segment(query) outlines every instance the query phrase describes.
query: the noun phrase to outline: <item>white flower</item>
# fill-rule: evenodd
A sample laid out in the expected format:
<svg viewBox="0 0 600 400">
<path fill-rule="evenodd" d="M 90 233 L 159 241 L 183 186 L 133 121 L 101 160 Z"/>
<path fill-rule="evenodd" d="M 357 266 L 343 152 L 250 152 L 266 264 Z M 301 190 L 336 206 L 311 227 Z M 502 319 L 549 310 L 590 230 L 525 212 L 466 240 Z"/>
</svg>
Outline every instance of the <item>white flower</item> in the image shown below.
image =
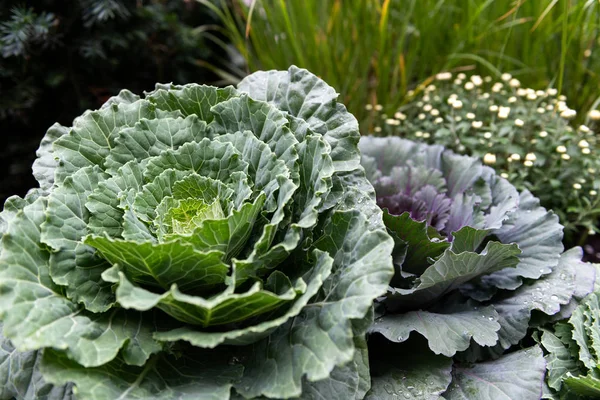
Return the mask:
<svg viewBox="0 0 600 400">
<path fill-rule="evenodd" d="M 498 106 L 496 105 L 492 105 L 489 107 L 489 111 L 492 112 L 497 112 L 498 110 Z"/>
<path fill-rule="evenodd" d="M 503 173 L 500 174 L 501 177 L 505 179 L 508 179 L 509 175 L 508 174 L 503 172 Z"/>
<path fill-rule="evenodd" d="M 475 85 L 471 82 L 467 82 L 464 86 L 465 90 L 471 91 L 470 90 L 474 89 Z"/>
<path fill-rule="evenodd" d="M 456 122 L 459 122 L 463 119 L 459 116 L 456 116 L 455 119 Z"/>
<path fill-rule="evenodd" d="M 423 106 L 423 110 L 427 112 L 431 110 L 432 109 L 432 105 L 431 104 L 427 104 Z"/>
<path fill-rule="evenodd" d="M 531 167 L 533 166 L 533 162 L 528 160 L 524 161 L 523 165 L 527 167 Z"/>
<path fill-rule="evenodd" d="M 435 119 L 434 122 L 435 124 L 439 124 L 443 122 L 443 118 L 439 117 Z"/>
<path fill-rule="evenodd" d="M 523 88 L 521 88 L 517 89 L 517 92 L 516 92 L 518 96 L 526 96 L 527 94 L 527 90 Z"/>
<path fill-rule="evenodd" d="M 545 96 L 546 93 L 542 90 L 539 90 L 535 91 L 535 93 L 538 97 L 542 97 Z"/>
<path fill-rule="evenodd" d="M 517 101 L 517 98 L 513 96 L 511 96 L 508 100 L 507 99 L 508 103 L 513 103 Z"/>
<path fill-rule="evenodd" d="M 431 84 L 428 86 L 427 86 L 426 90 L 430 92 L 433 91 L 435 91 L 436 87 L 435 85 Z"/>
<path fill-rule="evenodd" d="M 488 83 L 492 81 L 492 77 L 490 76 L 486 76 L 484 79 L 484 81 Z"/>
<path fill-rule="evenodd" d="M 491 153 L 488 153 L 484 155 L 483 160 L 484 163 L 490 165 L 495 164 L 497 160 L 496 155 Z"/>
<path fill-rule="evenodd" d="M 588 114 L 589 118 L 596 121 L 599 120 L 600 120 L 600 111 L 598 110 L 591 110 Z"/>
<path fill-rule="evenodd" d="M 515 125 L 520 127 L 524 126 L 524 121 L 520 119 L 516 119 L 515 121 Z"/>
<path fill-rule="evenodd" d="M 566 153 L 567 149 L 564 145 L 560 145 L 556 147 L 556 151 L 559 153 Z"/>
<path fill-rule="evenodd" d="M 515 161 L 519 161 L 521 158 L 520 154 L 514 153 L 510 156 L 510 160 L 511 159 Z"/>
<path fill-rule="evenodd" d="M 443 72 L 436 74 L 436 76 L 435 76 L 438 81 L 446 81 L 451 79 L 452 77 L 452 73 L 450 72 Z"/>
<path fill-rule="evenodd" d="M 571 157 L 567 154 L 563 154 L 562 153 L 561 158 L 565 160 L 569 160 Z"/>
<path fill-rule="evenodd" d="M 581 148 L 587 148 L 589 147 L 589 143 L 584 139 L 583 139 L 578 142 L 578 146 Z"/>
<path fill-rule="evenodd" d="M 568 119 L 572 118 L 576 116 L 576 111 L 572 109 L 566 109 L 560 113 L 560 116 L 566 119 Z"/>
<path fill-rule="evenodd" d="M 368 110 L 372 110 L 373 108 L 374 107 L 370 104 L 366 104 L 368 105 L 365 105 L 365 109 Z"/>
<path fill-rule="evenodd" d="M 466 118 L 469 119 L 474 119 L 476 117 L 474 113 L 469 112 L 469 113 L 466 114 Z"/>
<path fill-rule="evenodd" d="M 421 137 L 423 136 L 423 132 L 421 131 L 416 131 L 415 134 L 416 137 Z"/>
<path fill-rule="evenodd" d="M 490 139 L 492 137 L 492 133 L 490 132 L 485 132 L 483 136 L 485 137 L 483 138 Z"/>
<path fill-rule="evenodd" d="M 508 73 L 504 73 L 501 75 L 501 79 L 504 81 L 508 81 L 511 80 L 512 76 L 512 75 Z"/>
<path fill-rule="evenodd" d="M 395 118 L 399 120 L 404 120 L 406 119 L 406 115 L 401 112 L 396 112 L 394 115 Z"/>
<path fill-rule="evenodd" d="M 382 130 L 382 128 L 378 126 L 374 128 L 374 130 L 376 133 L 380 133 Z"/>
<path fill-rule="evenodd" d="M 474 75 L 470 77 L 472 82 L 475 86 L 480 86 L 483 82 L 482 77 L 478 75 Z"/>
<path fill-rule="evenodd" d="M 499 82 L 496 82 L 492 87 L 492 91 L 495 93 L 497 93 L 501 91 L 503 86 L 503 84 Z"/>
<path fill-rule="evenodd" d="M 582 188 L 581 184 L 577 183 L 575 183 L 574 182 L 573 187 L 576 190 L 580 190 Z"/>
<path fill-rule="evenodd" d="M 567 99 L 568 98 L 564 95 L 560 95 L 558 98 L 558 100 L 562 101 L 566 101 Z"/>
<path fill-rule="evenodd" d="M 381 111 L 383 108 L 384 107 L 380 104 L 378 104 L 374 106 L 375 110 L 377 111 Z"/>
<path fill-rule="evenodd" d="M 509 84 L 511 87 L 516 88 L 520 86 L 520 81 L 518 79 L 514 78 L 512 79 L 510 79 Z"/>
<path fill-rule="evenodd" d="M 544 131 L 540 131 L 539 134 L 539 136 L 543 138 L 548 136 L 548 132 Z"/>
<path fill-rule="evenodd" d="M 395 119 L 391 119 L 389 118 L 385 120 L 386 124 L 393 126 L 395 126 L 400 125 L 400 121 L 399 121 Z"/>
<path fill-rule="evenodd" d="M 506 119 L 508 117 L 511 110 L 510 107 L 506 107 L 500 106 L 498 112 L 498 118 L 502 119 Z"/>
<path fill-rule="evenodd" d="M 423 138 L 427 139 L 428 138 L 430 137 L 430 133 L 426 132 L 423 133 Z"/>
<path fill-rule="evenodd" d="M 586 125 L 580 125 L 578 129 L 580 129 L 578 130 L 584 133 L 586 133 L 590 132 L 589 126 L 588 128 Z"/>
<path fill-rule="evenodd" d="M 527 99 L 530 100 L 535 100 L 537 99 L 537 95 L 534 93 L 528 93 L 527 95 Z"/>
<path fill-rule="evenodd" d="M 463 79 L 463 81 L 466 77 L 467 76 L 463 73 L 459 73 L 457 76 L 458 79 Z"/>
<path fill-rule="evenodd" d="M 434 116 L 438 116 L 440 114 L 439 110 L 435 109 L 432 109 L 430 112 L 431 115 Z"/>
<path fill-rule="evenodd" d="M 426 115 L 422 113 L 418 115 L 418 119 L 420 120 L 424 120 L 426 117 Z"/>
<path fill-rule="evenodd" d="M 530 161 L 535 161 L 536 159 L 536 155 L 534 153 L 530 152 L 531 153 L 527 153 L 525 157 L 525 160 Z"/>
<path fill-rule="evenodd" d="M 590 189 L 589 194 L 593 196 L 597 195 L 597 191 L 595 190 L 591 190 Z"/>
<path fill-rule="evenodd" d="M 423 99 L 425 102 L 429 102 L 430 101 L 430 97 L 429 95 L 425 95 L 424 97 L 423 95 Z"/>
<path fill-rule="evenodd" d="M 550 111 L 554 110 L 554 106 L 550 105 L 547 105 L 546 108 L 546 110 Z"/>
<path fill-rule="evenodd" d="M 471 125 L 472 125 L 472 127 L 477 129 L 482 127 L 483 123 L 482 121 L 473 121 Z"/>
<path fill-rule="evenodd" d="M 550 89 L 546 89 L 548 90 L 546 91 L 548 95 L 553 96 L 554 96 L 558 93 L 557 89 L 553 88 L 548 88 Z"/>
<path fill-rule="evenodd" d="M 561 112 L 569 109 L 565 102 L 563 101 L 558 101 L 557 104 L 557 108 L 559 112 Z"/>
<path fill-rule="evenodd" d="M 463 80 L 462 82 L 462 80 L 457 78 L 457 79 L 454 80 L 454 84 L 458 86 L 462 85 Z"/>
<path fill-rule="evenodd" d="M 463 104 L 462 101 L 458 100 L 456 100 L 452 103 L 452 107 L 455 109 L 458 109 L 462 108 Z"/>
<path fill-rule="evenodd" d="M 591 153 L 591 150 L 588 148 L 582 148 L 581 151 L 583 154 L 587 154 L 586 155 Z"/>
</svg>

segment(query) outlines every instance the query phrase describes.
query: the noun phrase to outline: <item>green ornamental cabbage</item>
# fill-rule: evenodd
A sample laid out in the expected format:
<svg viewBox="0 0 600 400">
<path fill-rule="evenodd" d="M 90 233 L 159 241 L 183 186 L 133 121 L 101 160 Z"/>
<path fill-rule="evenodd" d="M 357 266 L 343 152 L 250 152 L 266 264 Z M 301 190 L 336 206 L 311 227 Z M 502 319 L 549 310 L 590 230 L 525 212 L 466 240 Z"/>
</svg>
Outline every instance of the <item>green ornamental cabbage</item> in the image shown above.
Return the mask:
<svg viewBox="0 0 600 400">
<path fill-rule="evenodd" d="M 541 348 L 536 346 L 528 332 L 529 328 L 550 318 L 567 318 L 574 307 L 574 303 L 593 289 L 595 269 L 581 262 L 581 249 L 573 249 L 563 253 L 561 226 L 556 215 L 539 206 L 539 201 L 526 191 L 519 193 L 511 184 L 475 158 L 454 154 L 440 146 L 423 144 L 395 137 L 385 138 L 363 137 L 359 145 L 365 170 L 377 193 L 377 204 L 384 209 L 383 221 L 396 244 L 393 253 L 395 273 L 387 293 L 379 299 L 369 344 L 372 374 L 372 388 L 367 399 L 391 399 L 402 398 L 455 400 L 540 399 L 545 373 L 545 363 Z"/>
<path fill-rule="evenodd" d="M 0 215 L 0 314 L 4 337 L 0 337 L 0 399 L 198 399 L 315 397 L 334 399 L 362 398 L 370 386 L 365 331 L 372 319 L 372 299 L 383 294 L 393 273 L 391 254 L 394 244 L 384 228 L 372 189 L 359 162 L 357 121 L 337 100 L 335 90 L 309 72 L 293 67 L 286 71 L 257 72 L 244 79 L 236 89 L 194 85 L 159 85 L 143 99 L 125 90 L 97 110 L 85 112 L 69 128 L 54 124 L 41 143 L 33 169 L 40 186 L 24 198 L 10 197 Z"/>
</svg>

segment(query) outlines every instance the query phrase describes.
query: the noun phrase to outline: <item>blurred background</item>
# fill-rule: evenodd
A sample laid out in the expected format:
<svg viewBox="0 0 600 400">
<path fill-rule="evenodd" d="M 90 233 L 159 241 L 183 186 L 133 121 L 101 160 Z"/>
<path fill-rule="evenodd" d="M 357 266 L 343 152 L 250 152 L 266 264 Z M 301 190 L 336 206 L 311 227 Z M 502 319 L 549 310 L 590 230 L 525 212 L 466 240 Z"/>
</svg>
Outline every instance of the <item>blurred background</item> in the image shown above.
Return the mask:
<svg viewBox="0 0 600 400">
<path fill-rule="evenodd" d="M 334 87 L 345 105 L 359 119 L 362 134 L 393 134 L 445 145 L 463 153 L 478 156 L 513 182 L 541 197 L 545 207 L 554 208 L 567 228 L 566 242 L 586 246 L 591 258 L 599 254 L 595 238 L 600 212 L 597 146 L 600 94 L 600 1 L 594 0 L 156 0 L 4 0 L 0 6 L 0 200 L 14 194 L 22 195 L 35 184 L 30 169 L 41 137 L 55 121 L 70 127 L 72 119 L 89 109 L 97 108 L 109 97 L 126 88 L 136 93 L 152 89 L 156 82 L 234 84 L 249 72 L 264 69 L 286 69 L 292 64 L 309 69 Z M 514 107 L 508 119 L 497 113 L 498 107 Z M 453 96 L 464 96 L 460 110 L 448 101 Z M 539 182 L 546 176 L 549 186 Z"/>
</svg>

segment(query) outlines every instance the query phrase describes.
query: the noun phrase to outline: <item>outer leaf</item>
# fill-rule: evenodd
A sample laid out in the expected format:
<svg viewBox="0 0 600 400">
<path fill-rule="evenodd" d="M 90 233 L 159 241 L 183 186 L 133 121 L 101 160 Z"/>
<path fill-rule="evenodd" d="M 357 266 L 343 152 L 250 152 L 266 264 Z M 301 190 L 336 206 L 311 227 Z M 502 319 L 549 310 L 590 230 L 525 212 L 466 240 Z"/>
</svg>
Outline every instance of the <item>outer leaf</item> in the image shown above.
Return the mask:
<svg viewBox="0 0 600 400">
<path fill-rule="evenodd" d="M 44 353 L 42 364 L 42 371 L 49 381 L 58 384 L 73 382 L 76 386 L 75 390 L 79 398 L 102 399 L 177 400 L 211 400 L 228 398 L 234 380 L 241 374 L 242 366 L 229 364 L 230 354 L 213 350 L 209 353 L 193 351 L 179 357 L 167 356 L 154 356 L 145 366 L 137 368 L 128 365 L 120 358 L 99 367 L 85 368 L 70 360 L 59 352 L 49 350 Z"/>
<path fill-rule="evenodd" d="M 393 289 L 386 302 L 386 306 L 395 311 L 401 308 L 416 307 L 426 304 L 457 288 L 464 283 L 484 274 L 507 268 L 514 267 L 518 262 L 517 255 L 521 252 L 516 244 L 509 245 L 496 242 L 489 242 L 480 254 L 469 252 L 455 254 L 449 249 L 431 266 L 420 276 L 419 284 L 411 289 Z"/>
<path fill-rule="evenodd" d="M 33 400 L 37 399 L 52 400 L 72 400 L 71 384 L 55 386 L 46 382 L 39 371 L 39 364 L 41 360 L 41 352 L 37 351 L 20 352 L 16 350 L 9 340 L 3 337 L 0 332 L 0 382 L 2 382 L 2 386 L 0 386 L 0 399 L 14 399 Z"/>
<path fill-rule="evenodd" d="M 408 345 L 401 346 L 388 344 L 373 348 L 372 387 L 365 400 L 396 400 L 403 399 L 426 400 L 435 400 L 442 399 L 441 394 L 446 390 L 452 379 L 452 359 L 443 356 L 435 355 L 420 346 L 411 343 L 409 349 Z"/>
<path fill-rule="evenodd" d="M 136 123 L 134 127 L 121 130 L 115 140 L 115 144 L 106 160 L 107 171 L 115 172 L 122 166 L 128 162 L 134 160 L 140 161 L 158 155 L 163 151 L 169 149 L 176 149 L 186 142 L 199 141 L 205 137 L 206 125 L 205 121 L 199 121 L 197 116 L 191 115 L 186 118 L 175 118 L 143 119 Z"/>
<path fill-rule="evenodd" d="M 494 346 L 498 339 L 497 331 L 501 328 L 497 321 L 498 315 L 492 307 L 477 306 L 471 303 L 452 303 L 441 306 L 437 312 L 421 311 L 413 311 L 401 314 L 391 314 L 382 316 L 376 320 L 370 331 L 380 333 L 393 342 L 405 342 L 412 331 L 418 332 L 427 339 L 430 349 L 436 354 L 442 354 L 448 357 L 454 356 L 457 352 L 466 350 L 471 343 L 471 339 L 483 346 Z"/>
<path fill-rule="evenodd" d="M 76 302 L 80 302 L 93 312 L 99 312 L 106 311 L 112 305 L 114 298 L 109 285 L 102 281 L 100 277 L 103 271 L 109 267 L 107 263 L 96 255 L 94 249 L 81 243 L 82 238 L 86 235 L 89 213 L 85 206 L 87 199 L 99 182 L 106 178 L 98 166 L 82 168 L 71 176 L 65 178 L 62 184 L 49 195 L 46 221 L 41 227 L 41 241 L 51 247 L 54 251 L 50 258 L 50 273 L 54 281 L 58 284 L 67 286 L 67 296 Z"/>
<path fill-rule="evenodd" d="M 40 143 L 40 147 L 36 152 L 37 157 L 33 164 L 32 169 L 34 176 L 43 190 L 49 190 L 52 186 L 54 182 L 54 175 L 58 162 L 55 157 L 52 147 L 54 142 L 61 137 L 68 134 L 69 129 L 57 123 L 56 123 L 50 127 Z"/>
<path fill-rule="evenodd" d="M 547 364 L 548 376 L 548 386 L 558 391 L 561 389 L 562 381 L 568 372 L 569 373 L 579 375 L 579 368 L 575 359 L 573 359 L 569 350 L 562 341 L 562 340 L 549 331 L 544 330 L 541 340 L 542 345 L 549 354 L 545 356 Z"/>
<path fill-rule="evenodd" d="M 5 337 L 9 338 L 19 351 L 29 351 L 47 347 L 62 348 L 69 357 L 86 366 L 101 365 L 113 359 L 122 348 L 127 363 L 141 365 L 154 352 L 161 349 L 152 339 L 150 333 L 155 327 L 145 322 L 139 314 L 116 311 L 91 318 L 84 313 L 62 294 L 60 288 L 51 281 L 48 271 L 49 254 L 40 244 L 40 226 L 44 219 L 45 202 L 44 198 L 39 198 L 16 215 L 2 239 L 2 253 L 0 257 L 0 264 L 8 266 L 0 271 L 0 315 L 3 319 Z"/>
<path fill-rule="evenodd" d="M 541 349 L 537 346 L 528 349 L 520 350 L 492 361 L 475 364 L 471 366 L 455 366 L 453 373 L 453 381 L 448 390 L 444 395 L 444 399 L 453 400 L 461 399 L 468 400 L 514 400 L 539 399 L 542 394 L 542 387 L 545 371 L 545 363 Z"/>
<path fill-rule="evenodd" d="M 254 99 L 268 102 L 274 105 L 280 110 L 289 112 L 292 116 L 306 121 L 307 127 L 314 132 L 322 134 L 331 146 L 332 150 L 331 158 L 336 171 L 351 171 L 359 168 L 360 157 L 356 150 L 356 145 L 360 137 L 357 120 L 346 109 L 342 104 L 336 102 L 338 95 L 334 89 L 316 76 L 306 70 L 292 66 L 287 71 L 259 71 L 243 79 L 238 85 L 239 90 L 248 93 Z M 300 129 L 297 126 L 294 130 L 297 136 Z"/>
<path fill-rule="evenodd" d="M 519 257 L 520 261 L 516 269 L 500 271 L 482 279 L 485 284 L 504 289 L 515 290 L 522 282 L 522 278 L 537 279 L 543 275 L 548 274 L 558 264 L 559 256 L 563 251 L 562 238 L 562 227 L 558 222 L 558 218 L 554 213 L 550 212 L 539 206 L 539 201 L 528 192 L 521 193 L 518 210 L 511 214 L 509 219 L 505 222 L 501 228 L 493 232 L 502 243 L 517 243 L 522 252 Z"/>
<path fill-rule="evenodd" d="M 591 398 L 596 398 L 600 397 L 600 379 L 592 376 L 568 376 L 564 381 L 568 388 L 579 395 Z"/>
<path fill-rule="evenodd" d="M 349 320 L 361 318 L 370 309 L 372 300 L 383 292 L 393 272 L 390 253 L 394 242 L 383 230 L 370 230 L 366 218 L 359 211 L 336 211 L 324 227 L 323 237 L 313 246 L 334 256 L 333 275 L 324 284 L 322 293 L 293 320 L 288 322 L 270 336 L 269 341 L 260 341 L 252 350 L 252 360 L 248 363 L 241 384 L 235 388 L 244 396 L 251 397 L 261 394 L 270 397 L 291 397 L 300 395 L 302 374 L 306 374 L 306 380 L 318 381 L 327 377 L 336 365 L 341 365 L 352 360 L 354 352 L 352 327 Z"/>
</svg>

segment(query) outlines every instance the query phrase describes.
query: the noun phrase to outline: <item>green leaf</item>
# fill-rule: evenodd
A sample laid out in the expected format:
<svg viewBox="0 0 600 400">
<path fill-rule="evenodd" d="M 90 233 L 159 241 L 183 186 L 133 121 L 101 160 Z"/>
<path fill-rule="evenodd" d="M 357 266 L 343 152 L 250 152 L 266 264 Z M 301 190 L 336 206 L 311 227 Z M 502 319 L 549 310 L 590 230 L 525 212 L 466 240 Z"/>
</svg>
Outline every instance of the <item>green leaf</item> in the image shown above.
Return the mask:
<svg viewBox="0 0 600 400">
<path fill-rule="evenodd" d="M 471 339 L 483 346 L 494 346 L 498 340 L 497 332 L 500 328 L 498 321 L 498 315 L 492 306 L 479 306 L 472 302 L 463 303 L 459 302 L 448 301 L 433 311 L 412 311 L 400 314 L 390 314 L 379 317 L 369 331 L 380 333 L 393 342 L 403 342 L 407 340 L 412 331 L 416 331 L 427 339 L 430 349 L 436 354 L 441 354 L 448 357 L 454 356 L 457 352 L 466 350 L 471 345 Z"/>
<path fill-rule="evenodd" d="M 185 116 L 194 115 L 198 116 L 200 120 L 208 123 L 212 121 L 214 117 L 210 110 L 213 106 L 238 95 L 236 89 L 230 86 L 223 88 L 194 84 L 181 85 L 165 84 L 157 84 L 155 90 L 146 94 L 146 99 L 153 103 L 160 109 L 170 111 L 179 111 Z"/>
<path fill-rule="evenodd" d="M 570 390 L 576 393 L 581 396 L 592 398 L 596 398 L 600 397 L 600 379 L 592 376 L 568 376 L 564 381 Z"/>
<path fill-rule="evenodd" d="M 69 359 L 59 352 L 52 350 L 45 350 L 41 368 L 44 375 L 50 382 L 57 384 L 73 382 L 75 386 L 74 391 L 79 399 L 111 399 L 168 400 L 172 399 L 191 400 L 208 400 L 228 398 L 232 387 L 232 382 L 240 376 L 243 367 L 239 365 L 232 365 L 227 362 L 232 357 L 224 352 L 213 350 L 206 352 L 188 349 L 182 356 L 154 356 L 145 366 L 137 368 L 129 366 L 120 357 L 107 364 L 92 368 L 85 368 Z"/>
<path fill-rule="evenodd" d="M 562 340 L 549 331 L 544 330 L 542 335 L 541 342 L 542 345 L 548 353 L 545 357 L 547 363 L 548 377 L 548 386 L 557 391 L 561 389 L 563 378 L 569 373 L 579 375 L 579 368 L 577 364 L 577 360 L 573 359 L 569 350 L 565 345 Z"/>
<path fill-rule="evenodd" d="M 155 333 L 155 339 L 162 341 L 175 341 L 184 340 L 197 347 L 212 348 L 220 344 L 244 345 L 251 344 L 266 337 L 280 326 L 284 324 L 291 318 L 297 317 L 313 296 L 318 292 L 326 278 L 331 272 L 333 260 L 327 253 L 316 250 L 313 252 L 314 262 L 310 271 L 303 279 L 307 284 L 306 289 L 302 295 L 298 296 L 289 309 L 282 314 L 275 317 L 248 327 L 221 332 L 211 332 L 201 331 L 188 327 L 179 328 L 168 331 Z"/>
<path fill-rule="evenodd" d="M 43 137 L 39 148 L 36 152 L 37 157 L 33 164 L 32 169 L 34 176 L 43 190 L 49 190 L 54 183 L 54 177 L 58 162 L 55 158 L 53 147 L 54 142 L 61 137 L 68 134 L 69 129 L 55 122 L 48 130 L 45 136 Z"/>
<path fill-rule="evenodd" d="M 229 177 L 233 172 L 240 171 L 246 171 L 247 167 L 247 163 L 240 159 L 240 155 L 230 143 L 221 143 L 204 138 L 201 142 L 195 142 L 187 143 L 181 146 L 176 150 L 167 150 L 163 152 L 158 156 L 149 158 L 144 175 L 146 182 L 149 182 L 153 180 L 166 170 L 173 169 L 192 172 L 227 183 Z"/>
<path fill-rule="evenodd" d="M 138 242 L 91 235 L 85 238 L 84 243 L 95 248 L 113 265 L 117 264 L 122 267 L 126 276 L 134 282 L 168 290 L 172 284 L 177 284 L 182 291 L 200 292 L 213 289 L 224 283 L 230 268 L 222 260 L 224 253 L 219 251 L 202 252 L 195 250 L 192 245 L 175 241 L 162 243 Z"/>
<path fill-rule="evenodd" d="M 522 252 L 519 256 L 519 263 L 516 268 L 497 272 L 481 279 L 484 284 L 504 289 L 514 290 L 522 284 L 523 278 L 536 279 L 551 272 L 558 262 L 563 249 L 562 240 L 562 228 L 556 215 L 539 206 L 539 201 L 528 192 L 521 193 L 518 210 L 510 214 L 510 218 L 504 222 L 502 228 L 491 232 L 503 243 L 517 243 Z"/>
<path fill-rule="evenodd" d="M 575 273 L 574 266 L 579 262 L 575 253 L 567 252 L 562 255 L 556 268 L 549 274 L 529 284 L 523 285 L 516 290 L 502 293 L 491 302 L 499 315 L 499 322 L 501 326 L 499 333 L 500 340 L 499 344 L 503 349 L 507 349 L 521 340 L 526 335 L 532 311 L 537 309 L 548 315 L 553 315 L 559 312 L 562 305 L 569 303 L 574 292 Z"/>
<path fill-rule="evenodd" d="M 421 399 L 434 400 L 442 399 L 441 394 L 446 390 L 452 379 L 452 359 L 443 356 L 435 355 L 425 349 L 412 346 L 409 352 L 405 346 L 389 345 L 376 349 L 372 369 L 372 387 L 365 400 L 388 400 L 411 399 L 417 400 Z"/>
<path fill-rule="evenodd" d="M 243 93 L 240 97 L 231 98 L 214 106 L 211 110 L 214 115 L 214 121 L 210 124 L 209 129 L 213 134 L 222 135 L 248 131 L 261 142 L 267 144 L 271 151 L 276 155 L 277 159 L 284 161 L 289 170 L 293 170 L 298 157 L 296 150 L 297 140 L 288 127 L 288 121 L 283 111 L 265 102 L 252 99 Z"/>
<path fill-rule="evenodd" d="M 0 399 L 36 399 L 59 400 L 70 400 L 73 398 L 70 384 L 55 386 L 45 381 L 39 369 L 39 365 L 41 360 L 41 351 L 36 351 L 20 352 L 16 350 L 10 341 L 3 337 L 0 332 L 0 380 L 3 384 L 0 387 Z"/>
<path fill-rule="evenodd" d="M 402 265 L 402 270 L 416 274 L 421 274 L 425 269 L 431 265 L 428 259 L 434 259 L 441 255 L 450 245 L 447 241 L 441 240 L 437 237 L 431 238 L 428 233 L 427 225 L 425 221 L 420 222 L 413 220 L 407 212 L 398 216 L 392 215 L 386 210 L 383 211 L 383 220 L 388 230 L 396 234 L 398 238 L 405 242 L 408 246 L 405 260 Z"/>
<path fill-rule="evenodd" d="M 176 285 L 172 286 L 170 290 L 161 295 L 149 291 L 133 285 L 118 268 L 113 268 L 102 276 L 109 281 L 118 283 L 118 287 L 116 292 L 117 300 L 122 307 L 142 311 L 146 311 L 156 307 L 178 320 L 193 325 L 199 325 L 203 327 L 239 322 L 271 311 L 293 300 L 306 290 L 306 284 L 300 279 L 293 285 L 283 273 L 276 271 L 267 279 L 265 286 L 258 282 L 245 292 L 237 294 L 227 290 L 216 296 L 207 299 L 200 297 L 187 295 L 179 291 Z"/>
<path fill-rule="evenodd" d="M 57 183 L 61 183 L 66 177 L 83 167 L 96 165 L 103 167 L 106 160 L 115 144 L 115 140 L 120 130 L 127 127 L 132 127 L 142 118 L 152 119 L 157 116 L 155 106 L 147 101 L 141 100 L 130 104 L 113 104 L 95 111 L 89 111 L 74 120 L 72 129 L 66 134 L 54 141 L 53 148 L 54 155 L 60 159 L 56 174 Z"/>
<path fill-rule="evenodd" d="M 106 160 L 106 170 L 114 174 L 122 166 L 131 160 L 141 161 L 151 157 L 159 155 L 164 151 L 170 149 L 175 149 L 187 142 L 198 142 L 206 136 L 206 122 L 198 120 L 197 115 L 191 115 L 186 118 L 141 119 L 134 127 L 122 129 L 115 139 L 115 144 Z"/>
<path fill-rule="evenodd" d="M 104 270 L 110 267 L 105 261 L 96 255 L 94 249 L 81 243 L 82 237 L 87 234 L 87 224 L 89 213 L 85 206 L 88 197 L 101 180 L 106 178 L 98 166 L 82 168 L 64 180 L 61 185 L 52 191 L 48 198 L 48 205 L 46 211 L 46 220 L 41 227 L 41 241 L 53 249 L 50 259 L 50 275 L 57 284 L 67 286 L 66 290 L 67 296 L 74 301 L 83 303 L 87 309 L 93 312 L 102 312 L 110 308 L 115 299 L 109 285 L 101 280 L 101 275 Z"/>
<path fill-rule="evenodd" d="M 517 351 L 504 356 L 496 360 L 463 366 L 455 366 L 453 370 L 453 382 L 443 396 L 446 400 L 506 400 L 537 399 L 541 397 L 545 371 L 545 364 L 541 349 L 537 346 Z"/>
<path fill-rule="evenodd" d="M 346 109 L 342 104 L 335 102 L 338 96 L 335 90 L 318 77 L 304 69 L 293 66 L 286 71 L 262 71 L 256 72 L 243 79 L 238 85 L 239 90 L 247 93 L 254 99 L 264 101 L 274 105 L 280 110 L 289 112 L 292 116 L 306 121 L 307 126 L 314 132 L 323 135 L 330 145 L 332 149 L 331 157 L 335 171 L 351 171 L 360 168 L 360 155 L 355 149 L 360 137 L 357 120 Z M 295 131 L 298 138 L 298 127 Z"/>
<path fill-rule="evenodd" d="M 482 275 L 506 268 L 514 267 L 518 262 L 517 255 L 521 252 L 516 244 L 504 244 L 497 242 L 488 242 L 483 251 L 479 254 L 471 252 L 464 252 L 456 255 L 448 248 L 443 255 L 420 276 L 419 282 L 414 288 L 408 289 L 395 288 L 387 297 L 386 306 L 393 310 L 414 308 L 439 298 L 445 294 L 456 289 L 462 284 Z"/>
</svg>

